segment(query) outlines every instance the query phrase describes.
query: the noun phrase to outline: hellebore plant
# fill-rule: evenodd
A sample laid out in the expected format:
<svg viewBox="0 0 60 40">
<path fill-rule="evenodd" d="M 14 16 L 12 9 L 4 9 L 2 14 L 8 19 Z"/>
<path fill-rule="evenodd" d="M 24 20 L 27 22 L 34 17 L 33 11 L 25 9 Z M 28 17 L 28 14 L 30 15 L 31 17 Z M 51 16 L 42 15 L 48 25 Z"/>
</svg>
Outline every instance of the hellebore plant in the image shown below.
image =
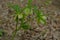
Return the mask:
<svg viewBox="0 0 60 40">
<path fill-rule="evenodd" d="M 46 17 L 44 16 L 42 11 L 37 8 L 37 6 L 32 6 L 31 3 L 32 5 L 32 0 L 28 0 L 27 6 L 23 7 L 25 8 L 20 8 L 19 6 L 15 4 L 16 5 L 12 4 L 9 3 L 9 7 L 13 9 L 15 12 L 15 17 L 16 25 L 16 29 L 13 33 L 12 40 L 14 40 L 14 38 L 18 30 L 22 28 L 22 29 L 26 30 L 30 28 L 30 26 L 26 21 L 25 23 L 25 18 L 29 16 L 31 14 L 32 16 L 33 13 L 36 14 L 37 23 L 39 24 L 40 23 L 45 24 L 46 22 Z M 20 25 L 20 27 L 18 27 L 18 22 L 20 21 L 21 22 Z"/>
</svg>

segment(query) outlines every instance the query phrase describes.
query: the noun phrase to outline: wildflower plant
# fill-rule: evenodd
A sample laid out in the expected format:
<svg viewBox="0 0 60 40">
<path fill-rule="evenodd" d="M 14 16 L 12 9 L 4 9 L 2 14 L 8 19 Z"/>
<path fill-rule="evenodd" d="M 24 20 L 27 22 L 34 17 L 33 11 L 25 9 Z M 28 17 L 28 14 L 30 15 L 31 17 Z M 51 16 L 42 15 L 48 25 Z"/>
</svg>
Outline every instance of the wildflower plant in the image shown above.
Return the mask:
<svg viewBox="0 0 60 40">
<path fill-rule="evenodd" d="M 44 16 L 43 12 L 40 10 L 39 10 L 37 6 L 32 6 L 31 3 L 32 5 L 32 0 L 28 0 L 27 6 L 26 6 L 23 8 L 22 8 L 15 4 L 16 5 L 9 3 L 9 7 L 13 9 L 15 12 L 14 16 L 15 15 L 16 27 L 16 29 L 13 33 L 12 40 L 14 40 L 14 38 L 18 30 L 22 28 L 22 29 L 27 30 L 30 28 L 30 24 L 29 26 L 28 22 L 25 22 L 25 18 L 29 16 L 31 14 L 32 16 L 33 13 L 36 14 L 37 23 L 40 24 L 40 23 L 45 24 L 46 24 L 46 16 Z M 18 27 L 18 22 L 20 21 L 21 22 L 20 25 L 20 27 Z"/>
</svg>

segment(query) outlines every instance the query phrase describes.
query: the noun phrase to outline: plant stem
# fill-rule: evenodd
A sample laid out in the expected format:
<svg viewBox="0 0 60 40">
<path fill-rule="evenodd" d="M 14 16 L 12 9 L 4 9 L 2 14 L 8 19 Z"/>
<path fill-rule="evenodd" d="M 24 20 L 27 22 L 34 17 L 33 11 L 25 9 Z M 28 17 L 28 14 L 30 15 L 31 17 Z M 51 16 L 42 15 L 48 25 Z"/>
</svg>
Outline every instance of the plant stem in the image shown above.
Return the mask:
<svg viewBox="0 0 60 40">
<path fill-rule="evenodd" d="M 16 36 L 18 24 L 18 20 L 16 23 L 16 27 L 15 31 L 14 31 L 12 36 L 12 40 L 14 40 L 15 35 Z"/>
</svg>

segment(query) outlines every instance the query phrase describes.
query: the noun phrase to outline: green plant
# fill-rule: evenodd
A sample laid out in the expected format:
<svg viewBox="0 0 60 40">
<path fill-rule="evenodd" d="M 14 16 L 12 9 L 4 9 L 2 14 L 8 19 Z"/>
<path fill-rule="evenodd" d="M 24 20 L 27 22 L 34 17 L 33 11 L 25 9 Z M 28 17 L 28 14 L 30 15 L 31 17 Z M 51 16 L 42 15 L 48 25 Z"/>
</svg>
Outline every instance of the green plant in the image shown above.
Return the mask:
<svg viewBox="0 0 60 40">
<path fill-rule="evenodd" d="M 50 0 L 46 0 L 45 3 L 45 5 L 49 5 L 52 1 Z"/>
<path fill-rule="evenodd" d="M 0 29 L 0 36 L 1 38 L 4 34 L 4 30 Z"/>
<path fill-rule="evenodd" d="M 39 7 L 30 5 L 32 4 L 32 0 L 28 0 L 27 6 L 26 6 L 23 8 L 22 8 L 15 4 L 15 5 L 10 3 L 8 4 L 10 8 L 12 8 L 15 12 L 15 17 L 16 25 L 16 29 L 13 33 L 12 40 L 14 40 L 14 38 L 18 30 L 22 28 L 22 29 L 26 30 L 30 28 L 30 24 L 29 26 L 28 22 L 25 22 L 27 16 L 28 17 L 30 14 L 31 16 L 34 12 L 36 15 L 37 22 L 38 24 L 41 23 L 45 24 L 46 23 L 46 19 L 45 18 L 47 17 L 44 16 L 42 11 L 37 8 Z M 18 26 L 19 20 L 21 23 L 19 28 Z"/>
</svg>

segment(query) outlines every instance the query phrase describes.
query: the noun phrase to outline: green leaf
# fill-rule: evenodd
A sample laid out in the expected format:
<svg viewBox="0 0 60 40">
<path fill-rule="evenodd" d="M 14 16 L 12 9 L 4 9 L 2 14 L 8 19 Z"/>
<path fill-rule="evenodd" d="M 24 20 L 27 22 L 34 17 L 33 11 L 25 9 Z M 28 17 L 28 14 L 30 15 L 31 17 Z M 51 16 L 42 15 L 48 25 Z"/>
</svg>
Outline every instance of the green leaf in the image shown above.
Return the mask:
<svg viewBox="0 0 60 40">
<path fill-rule="evenodd" d="M 28 2 L 27 7 L 30 8 L 32 7 L 32 0 L 28 0 Z"/>
<path fill-rule="evenodd" d="M 34 11 L 36 14 L 38 24 L 39 23 L 46 24 L 46 17 L 44 15 L 42 10 L 38 10 L 35 6 L 36 10 L 35 8 Z"/>
<path fill-rule="evenodd" d="M 28 0 L 28 4 L 29 2 L 31 4 L 33 0 Z"/>
<path fill-rule="evenodd" d="M 26 30 L 30 28 L 29 24 L 23 23 L 22 22 L 21 27 L 22 29 Z"/>
<path fill-rule="evenodd" d="M 12 8 L 18 13 L 20 13 L 20 7 L 17 5 L 12 6 Z"/>
<path fill-rule="evenodd" d="M 8 3 L 8 6 L 14 10 L 14 12 L 15 10 L 17 14 L 21 12 L 21 8 L 16 4 L 15 5 L 10 3 Z"/>
<path fill-rule="evenodd" d="M 0 31 L 0 37 L 4 35 L 4 32 L 1 28 Z"/>
<path fill-rule="evenodd" d="M 40 21 L 42 24 L 46 24 L 46 19 L 42 18 L 40 18 Z"/>
<path fill-rule="evenodd" d="M 52 1 L 50 0 L 46 0 L 45 3 L 45 5 L 49 5 Z"/>
<path fill-rule="evenodd" d="M 37 6 L 33 6 L 34 10 L 33 8 L 34 13 L 37 13 L 38 11 L 38 7 Z"/>
</svg>

